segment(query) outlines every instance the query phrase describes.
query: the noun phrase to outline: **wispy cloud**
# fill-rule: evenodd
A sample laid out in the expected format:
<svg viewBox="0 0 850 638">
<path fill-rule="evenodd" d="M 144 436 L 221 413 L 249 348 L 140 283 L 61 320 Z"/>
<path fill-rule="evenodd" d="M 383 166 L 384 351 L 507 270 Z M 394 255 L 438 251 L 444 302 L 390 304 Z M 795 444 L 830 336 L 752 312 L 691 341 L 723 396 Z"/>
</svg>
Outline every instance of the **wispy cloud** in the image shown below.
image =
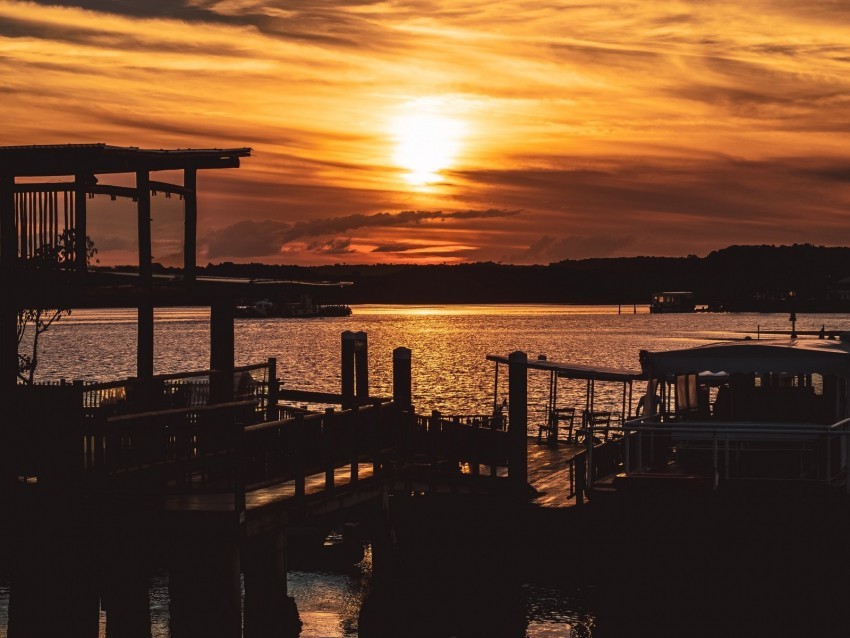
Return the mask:
<svg viewBox="0 0 850 638">
<path fill-rule="evenodd" d="M 704 253 L 729 243 L 850 243 L 850 187 L 844 177 L 850 165 L 850 7 L 847 3 L 774 0 L 692 2 L 619 0 L 546 2 L 462 0 L 341 0 L 149 0 L 0 0 L 0 92 L 3 96 L 3 144 L 93 142 L 155 147 L 252 146 L 254 153 L 239 170 L 201 175 L 201 228 L 208 257 L 317 263 L 326 260 L 435 259 L 556 260 L 565 256 Z M 392 122 L 423 99 L 439 105 L 437 114 L 463 124 L 463 140 L 453 164 L 441 167 L 438 181 L 425 187 L 411 185 L 393 158 L 397 141 Z M 126 242 L 135 230 L 128 216 Z"/>
</svg>

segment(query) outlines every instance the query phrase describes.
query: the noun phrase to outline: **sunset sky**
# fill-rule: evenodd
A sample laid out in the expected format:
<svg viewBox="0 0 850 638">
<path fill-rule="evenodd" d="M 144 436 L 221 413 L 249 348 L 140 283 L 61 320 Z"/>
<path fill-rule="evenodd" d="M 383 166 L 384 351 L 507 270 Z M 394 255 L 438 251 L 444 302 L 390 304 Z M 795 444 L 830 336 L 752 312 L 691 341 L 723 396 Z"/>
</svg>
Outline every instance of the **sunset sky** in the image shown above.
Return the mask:
<svg viewBox="0 0 850 638">
<path fill-rule="evenodd" d="M 115 0 L 0 2 L 0 145 L 102 142 L 147 148 L 253 148 L 240 169 L 200 173 L 199 262 L 244 261 L 303 264 L 492 261 L 530 264 L 599 256 L 703 254 L 731 244 L 850 244 L 850 3 L 840 0 L 562 1 L 411 0 L 407 1 Z M 99 196 L 93 203 L 92 233 L 103 263 L 126 262 L 134 247 L 133 205 Z M 180 202 L 161 196 L 154 200 L 155 260 L 178 261 Z"/>
</svg>

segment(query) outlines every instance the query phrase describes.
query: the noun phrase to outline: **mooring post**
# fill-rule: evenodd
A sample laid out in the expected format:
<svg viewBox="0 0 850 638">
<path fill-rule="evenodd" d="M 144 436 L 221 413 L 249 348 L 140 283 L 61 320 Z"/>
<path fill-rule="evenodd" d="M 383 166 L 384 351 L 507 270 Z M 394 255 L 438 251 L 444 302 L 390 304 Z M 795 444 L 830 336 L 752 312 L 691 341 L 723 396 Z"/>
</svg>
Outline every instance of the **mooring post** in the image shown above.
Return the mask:
<svg viewBox="0 0 850 638">
<path fill-rule="evenodd" d="M 430 441 L 431 459 L 432 467 L 437 465 L 439 453 L 439 443 L 441 424 L 441 413 L 437 410 L 433 410 L 429 424 L 428 432 Z"/>
<path fill-rule="evenodd" d="M 355 333 L 352 331 L 345 331 L 341 333 L 341 382 L 342 410 L 350 409 L 354 403 L 355 385 L 354 386 L 355 364 Z"/>
<path fill-rule="evenodd" d="M 355 365 L 356 401 L 361 405 L 367 403 L 369 398 L 368 379 L 368 349 L 367 332 L 360 331 L 355 333 L 355 346 L 354 355 Z"/>
<path fill-rule="evenodd" d="M 277 377 L 277 366 L 275 357 L 268 358 L 268 366 L 266 416 L 265 414 L 266 421 L 277 421 L 279 418 L 278 403 L 279 389 L 279 383 Z"/>
<path fill-rule="evenodd" d="M 409 410 L 412 400 L 412 351 L 405 347 L 399 347 L 393 350 L 393 401 L 401 410 Z"/>
<path fill-rule="evenodd" d="M 362 411 L 361 406 L 355 405 L 352 409 L 349 418 L 349 434 L 348 438 L 350 448 L 349 452 L 350 462 L 350 482 L 353 484 L 359 479 L 359 434 L 360 422 L 362 418 Z"/>
<path fill-rule="evenodd" d="M 509 477 L 517 494 L 522 495 L 527 494 L 527 353 L 520 351 L 516 351 L 509 354 L 509 419 L 508 428 L 509 450 Z"/>
<path fill-rule="evenodd" d="M 325 490 L 332 490 L 334 487 L 334 457 L 336 452 L 335 447 L 335 437 L 333 420 L 334 420 L 334 408 L 326 408 L 323 423 L 323 436 L 322 436 L 324 452 L 325 476 Z"/>
<path fill-rule="evenodd" d="M 296 501 L 302 501 L 305 495 L 306 484 L 305 477 L 306 472 L 303 453 L 298 453 L 293 456 L 295 475 L 295 495 Z M 295 414 L 295 449 L 300 451 L 305 449 L 306 441 L 305 424 L 303 411 Z"/>
</svg>

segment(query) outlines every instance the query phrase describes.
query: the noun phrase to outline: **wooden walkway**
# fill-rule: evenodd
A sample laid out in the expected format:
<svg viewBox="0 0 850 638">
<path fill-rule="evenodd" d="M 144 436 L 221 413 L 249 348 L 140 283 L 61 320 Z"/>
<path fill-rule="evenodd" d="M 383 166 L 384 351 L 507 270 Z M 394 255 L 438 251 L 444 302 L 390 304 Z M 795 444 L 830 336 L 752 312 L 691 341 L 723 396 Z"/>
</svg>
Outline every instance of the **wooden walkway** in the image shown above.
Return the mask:
<svg viewBox="0 0 850 638">
<path fill-rule="evenodd" d="M 528 449 L 528 482 L 539 494 L 530 502 L 540 507 L 551 508 L 571 507 L 575 505 L 575 496 L 571 495 L 573 491 L 569 466 L 569 461 L 585 450 L 585 446 L 559 442 L 556 448 L 539 442 L 534 438 L 529 440 Z"/>
<path fill-rule="evenodd" d="M 310 474 L 305 479 L 305 494 L 302 502 L 297 502 L 295 480 L 285 481 L 272 485 L 245 491 L 245 522 L 249 533 L 267 528 L 275 523 L 285 522 L 297 509 L 300 515 L 330 512 L 360 503 L 378 496 L 386 489 L 411 487 L 420 491 L 449 492 L 465 492 L 462 482 L 473 478 L 466 473 L 460 477 L 429 472 L 425 467 L 400 468 L 375 475 L 370 463 L 359 465 L 358 481 L 351 482 L 351 465 L 344 465 L 334 469 L 334 489 L 326 489 L 326 477 L 324 473 Z M 539 443 L 532 437 L 528 439 L 528 482 L 538 495 L 529 502 L 534 505 L 547 508 L 562 508 L 575 506 L 568 461 L 584 450 L 583 446 L 561 443 L 554 447 Z M 235 501 L 233 492 L 177 494 L 164 496 L 159 506 L 163 512 L 200 513 L 230 515 L 235 514 Z M 503 483 L 507 468 L 500 467 L 495 478 L 488 476 L 489 468 L 482 465 L 481 476 L 475 479 L 478 490 L 493 480 Z"/>
</svg>

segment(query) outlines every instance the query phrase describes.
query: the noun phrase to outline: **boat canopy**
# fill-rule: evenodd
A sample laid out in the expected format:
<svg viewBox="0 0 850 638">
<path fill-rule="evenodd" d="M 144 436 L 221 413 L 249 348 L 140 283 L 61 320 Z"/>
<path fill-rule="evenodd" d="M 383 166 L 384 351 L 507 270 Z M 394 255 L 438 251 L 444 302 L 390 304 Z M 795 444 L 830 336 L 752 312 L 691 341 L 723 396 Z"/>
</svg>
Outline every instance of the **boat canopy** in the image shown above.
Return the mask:
<svg viewBox="0 0 850 638">
<path fill-rule="evenodd" d="M 624 382 L 647 378 L 645 374 L 639 371 L 623 369 L 589 366 L 571 363 L 562 363 L 538 359 L 528 359 L 526 369 L 541 370 L 554 372 L 561 378 Z M 487 355 L 486 359 L 500 364 L 509 365 L 509 358 L 505 356 L 492 355 Z"/>
<path fill-rule="evenodd" d="M 827 340 L 751 340 L 717 343 L 688 349 L 658 352 L 640 351 L 640 360 L 644 372 L 656 378 L 666 375 L 689 373 L 739 373 L 834 374 L 850 378 L 850 343 Z"/>
</svg>

